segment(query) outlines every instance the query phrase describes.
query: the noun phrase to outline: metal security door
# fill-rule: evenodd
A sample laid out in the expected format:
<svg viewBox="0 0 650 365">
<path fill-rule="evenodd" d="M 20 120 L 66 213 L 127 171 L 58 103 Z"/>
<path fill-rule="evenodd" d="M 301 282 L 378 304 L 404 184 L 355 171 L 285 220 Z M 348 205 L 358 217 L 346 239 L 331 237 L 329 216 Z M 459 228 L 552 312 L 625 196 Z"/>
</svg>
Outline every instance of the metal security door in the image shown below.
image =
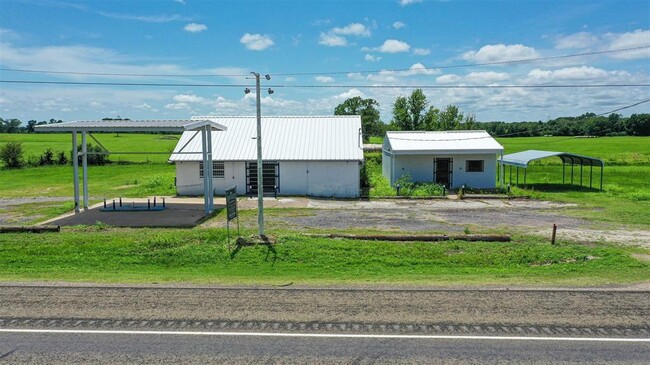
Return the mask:
<svg viewBox="0 0 650 365">
<path fill-rule="evenodd" d="M 263 193 L 266 195 L 274 195 L 276 191 L 276 187 L 279 191 L 280 186 L 279 181 L 279 162 L 263 162 Z M 258 190 L 257 162 L 246 162 L 246 184 L 247 194 L 252 195 L 257 194 Z"/>
<path fill-rule="evenodd" d="M 434 158 L 434 179 L 435 183 L 443 185 L 448 188 L 452 187 L 453 179 L 453 160 L 450 158 Z"/>
</svg>

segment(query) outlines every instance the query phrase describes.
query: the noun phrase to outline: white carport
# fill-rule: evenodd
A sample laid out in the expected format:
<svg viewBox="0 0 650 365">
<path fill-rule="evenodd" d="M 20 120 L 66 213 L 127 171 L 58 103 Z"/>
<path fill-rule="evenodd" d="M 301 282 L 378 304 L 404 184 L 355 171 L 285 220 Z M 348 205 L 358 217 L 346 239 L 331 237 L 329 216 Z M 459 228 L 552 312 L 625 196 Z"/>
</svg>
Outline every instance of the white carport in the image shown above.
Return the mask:
<svg viewBox="0 0 650 365">
<path fill-rule="evenodd" d="M 96 139 L 89 133 L 94 132 L 167 132 L 182 133 L 186 131 L 200 131 L 202 136 L 201 153 L 207 172 L 211 174 L 211 165 L 207 162 L 212 160 L 212 140 L 208 137 L 212 131 L 226 131 L 226 127 L 218 123 L 208 120 L 102 120 L 98 121 L 80 121 L 43 125 L 34 127 L 36 132 L 71 132 L 72 136 L 74 191 L 75 212 L 80 212 L 79 176 L 78 155 L 82 156 L 83 196 L 83 209 L 88 210 L 88 176 L 87 155 L 92 154 L 142 154 L 161 153 L 168 154 L 168 152 L 110 152 Z M 205 215 L 210 214 L 214 209 L 212 179 L 204 179 L 204 195 Z M 102 148 L 103 152 L 96 152 L 88 153 L 87 148 L 87 136 L 91 138 Z M 81 153 L 77 152 L 78 148 L 77 133 L 81 133 L 82 140 L 81 145 L 82 149 Z M 183 154 L 184 145 L 178 153 Z"/>
</svg>

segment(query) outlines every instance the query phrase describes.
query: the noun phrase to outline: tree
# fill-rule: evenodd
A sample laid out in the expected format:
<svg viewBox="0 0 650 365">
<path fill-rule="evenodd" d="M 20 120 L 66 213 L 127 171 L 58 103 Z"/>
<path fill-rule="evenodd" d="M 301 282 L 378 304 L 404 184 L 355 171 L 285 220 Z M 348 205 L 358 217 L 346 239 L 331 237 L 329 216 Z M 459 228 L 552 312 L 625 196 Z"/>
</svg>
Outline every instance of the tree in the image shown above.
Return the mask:
<svg viewBox="0 0 650 365">
<path fill-rule="evenodd" d="M 23 158 L 23 153 L 22 144 L 19 142 L 9 142 L 0 146 L 0 160 L 2 160 L 7 168 L 18 168 L 22 167 L 24 163 Z"/>
<path fill-rule="evenodd" d="M 625 128 L 628 135 L 637 136 L 650 136 L 650 114 L 632 114 L 627 121 Z"/>
<path fill-rule="evenodd" d="M 368 141 L 370 136 L 382 136 L 384 132 L 383 124 L 380 119 L 380 113 L 378 109 L 379 105 L 377 101 L 373 99 L 363 99 L 358 96 L 346 99 L 344 102 L 335 107 L 334 115 L 360 115 L 361 118 L 364 142 Z"/>
<path fill-rule="evenodd" d="M 440 113 L 440 120 L 439 124 L 440 130 L 456 130 L 460 128 L 461 123 L 463 119 L 463 114 L 460 112 L 458 107 L 453 105 L 448 105 L 444 111 Z"/>
<path fill-rule="evenodd" d="M 396 97 L 393 107 L 393 118 L 392 123 L 397 126 L 400 130 L 425 130 L 431 122 L 427 120 L 428 116 L 430 119 L 433 115 L 427 115 L 428 112 L 426 112 L 428 104 L 426 97 L 421 89 L 415 89 L 408 98 L 402 96 Z M 429 108 L 431 112 L 436 109 Z"/>
</svg>

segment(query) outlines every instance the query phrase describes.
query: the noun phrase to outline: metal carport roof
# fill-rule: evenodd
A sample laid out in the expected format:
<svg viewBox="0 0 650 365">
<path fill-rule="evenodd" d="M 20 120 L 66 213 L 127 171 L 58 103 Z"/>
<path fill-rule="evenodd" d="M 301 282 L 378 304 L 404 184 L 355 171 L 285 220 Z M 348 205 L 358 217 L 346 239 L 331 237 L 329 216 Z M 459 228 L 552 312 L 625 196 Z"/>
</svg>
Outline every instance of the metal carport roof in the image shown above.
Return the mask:
<svg viewBox="0 0 650 365">
<path fill-rule="evenodd" d="M 597 158 L 585 156 L 564 152 L 558 152 L 535 150 L 527 150 L 525 151 L 504 155 L 502 162 L 505 165 L 510 165 L 525 168 L 527 168 L 529 163 L 534 160 L 537 160 L 549 157 L 557 156 L 562 159 L 562 163 L 604 167 L 603 161 Z"/>
</svg>

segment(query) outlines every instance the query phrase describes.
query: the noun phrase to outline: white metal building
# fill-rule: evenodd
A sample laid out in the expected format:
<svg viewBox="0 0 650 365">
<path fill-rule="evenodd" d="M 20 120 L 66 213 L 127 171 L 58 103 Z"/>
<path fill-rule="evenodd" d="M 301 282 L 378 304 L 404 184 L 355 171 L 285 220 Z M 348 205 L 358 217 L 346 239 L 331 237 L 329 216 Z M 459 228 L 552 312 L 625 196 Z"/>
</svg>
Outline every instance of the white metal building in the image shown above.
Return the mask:
<svg viewBox="0 0 650 365">
<path fill-rule="evenodd" d="M 272 194 L 277 190 L 277 195 L 302 195 L 326 197 L 359 197 L 360 164 L 363 160 L 361 121 L 360 116 L 283 116 L 283 117 L 262 117 L 263 190 L 267 194 Z M 227 131 L 212 133 L 213 186 L 215 194 L 222 195 L 228 187 L 235 185 L 239 194 L 257 194 L 257 176 L 256 117 L 227 117 L 205 116 L 194 119 L 209 120 L 227 127 Z M 176 186 L 178 195 L 203 195 L 203 165 L 200 152 L 201 138 L 194 132 L 184 132 L 170 158 L 176 165 Z"/>
<path fill-rule="evenodd" d="M 387 132 L 382 148 L 382 172 L 392 185 L 405 173 L 409 173 L 413 182 L 433 182 L 445 185 L 449 188 L 455 188 L 464 185 L 476 188 L 494 188 L 496 183 L 497 161 L 497 155 L 502 155 L 503 147 L 485 131 L 475 131 L 429 131 Z"/>
</svg>

